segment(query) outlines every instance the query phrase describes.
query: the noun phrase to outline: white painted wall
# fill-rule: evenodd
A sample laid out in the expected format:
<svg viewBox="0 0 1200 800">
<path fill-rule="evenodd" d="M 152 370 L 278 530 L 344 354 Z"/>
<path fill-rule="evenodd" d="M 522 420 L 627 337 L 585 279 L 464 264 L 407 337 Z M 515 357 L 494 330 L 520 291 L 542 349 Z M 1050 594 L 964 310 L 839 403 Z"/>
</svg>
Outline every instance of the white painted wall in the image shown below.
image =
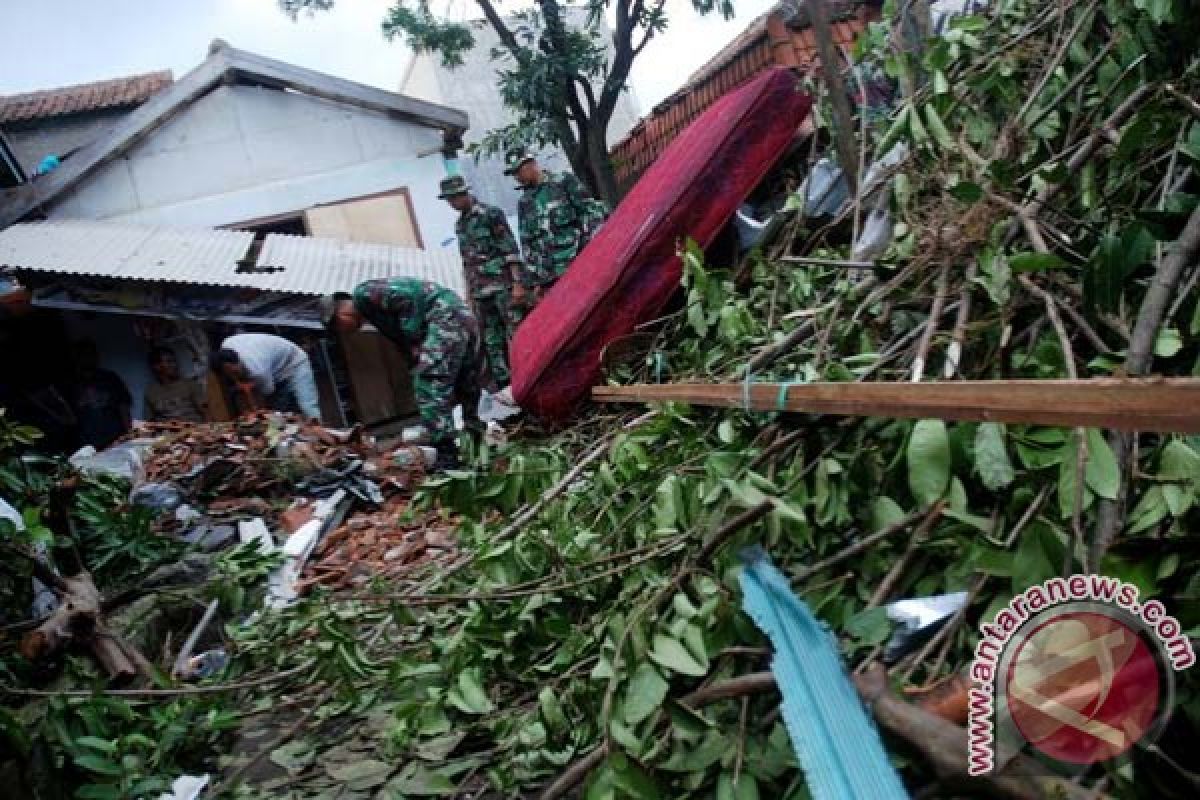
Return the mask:
<svg viewBox="0 0 1200 800">
<path fill-rule="evenodd" d="M 148 224 L 217 227 L 301 211 L 312 206 L 407 187 L 426 248 L 453 247 L 454 212 L 436 194 L 445 170 L 440 152 L 441 131 L 378 113 L 288 91 L 237 85 L 220 87 L 198 100 L 118 159 L 102 167 L 50 210 L 50 218 L 107 219 Z"/>
</svg>

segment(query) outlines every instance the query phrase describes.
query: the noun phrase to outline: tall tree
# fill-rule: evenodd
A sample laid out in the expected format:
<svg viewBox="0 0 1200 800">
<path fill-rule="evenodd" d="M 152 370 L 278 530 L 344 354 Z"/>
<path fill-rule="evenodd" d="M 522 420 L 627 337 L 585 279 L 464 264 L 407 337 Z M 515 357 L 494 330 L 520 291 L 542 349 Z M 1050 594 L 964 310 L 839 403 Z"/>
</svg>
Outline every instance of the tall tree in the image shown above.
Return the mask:
<svg viewBox="0 0 1200 800">
<path fill-rule="evenodd" d="M 654 36 L 667 28 L 666 0 L 586 0 L 578 6 L 558 0 L 534 0 L 533 5 L 506 16 L 500 10 L 501 0 L 475 0 L 486 21 L 496 33 L 501 45 L 490 53 L 497 66 L 498 88 L 505 105 L 514 112 L 515 123 L 488 133 L 477 147 L 479 153 L 496 153 L 517 145 L 558 145 L 565 153 L 576 175 L 599 197 L 614 204 L 620 196 L 607 150 L 607 130 L 634 62 Z M 398 0 L 383 19 L 383 34 L 390 39 L 401 37 L 418 53 L 435 52 L 448 68 L 463 64 L 463 55 L 477 45 L 470 27 L 433 11 L 430 0 Z M 331 9 L 335 0 L 278 0 L 282 9 L 293 16 Z M 720 12 L 725 18 L 733 17 L 733 0 L 689 0 L 696 13 Z M 612 13 L 611 57 L 600 30 L 600 21 Z M 567 15 L 576 8 L 588 13 L 581 25 L 572 25 Z"/>
</svg>

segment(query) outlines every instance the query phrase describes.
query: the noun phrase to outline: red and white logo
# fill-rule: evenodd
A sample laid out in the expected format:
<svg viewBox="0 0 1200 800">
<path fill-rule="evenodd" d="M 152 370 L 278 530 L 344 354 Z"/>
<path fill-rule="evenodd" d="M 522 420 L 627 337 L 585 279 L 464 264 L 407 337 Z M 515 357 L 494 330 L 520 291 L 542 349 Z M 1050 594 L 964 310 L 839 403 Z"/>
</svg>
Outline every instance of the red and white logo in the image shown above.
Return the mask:
<svg viewBox="0 0 1200 800">
<path fill-rule="evenodd" d="M 1126 753 L 1151 730 L 1160 710 L 1160 665 L 1141 634 L 1128 624 L 1104 613 L 1079 611 L 1054 616 L 1011 642 L 1014 656 L 1003 679 L 1009 715 L 1024 739 L 1038 750 L 1056 760 L 1072 764 L 1087 765 L 1116 758 Z"/>
<path fill-rule="evenodd" d="M 1058 770 L 1082 769 L 1126 756 L 1136 745 L 1150 745 L 1166 726 L 1174 701 L 1174 673 L 1191 667 L 1197 658 L 1181 625 L 1157 599 L 1141 602 L 1137 586 L 1096 574 L 1050 579 L 1017 595 L 980 629 L 983 635 L 976 647 L 970 673 L 967 772 L 978 776 L 995 770 L 997 750 L 1030 750 Z"/>
</svg>

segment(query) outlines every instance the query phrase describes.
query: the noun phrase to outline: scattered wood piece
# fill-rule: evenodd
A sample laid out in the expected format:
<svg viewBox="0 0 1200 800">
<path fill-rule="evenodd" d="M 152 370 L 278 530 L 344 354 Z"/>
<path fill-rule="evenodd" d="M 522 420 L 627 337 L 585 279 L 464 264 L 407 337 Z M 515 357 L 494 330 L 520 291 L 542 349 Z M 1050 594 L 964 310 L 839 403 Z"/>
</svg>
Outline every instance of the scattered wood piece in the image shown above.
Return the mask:
<svg viewBox="0 0 1200 800">
<path fill-rule="evenodd" d="M 702 406 L 839 415 L 997 422 L 1200 434 L 1200 378 L 1110 378 L 1083 380 L 1030 380 L 906 383 L 821 383 L 801 384 L 755 383 L 641 385 L 594 387 L 593 398 L 599 402 L 630 403 L 682 402 Z"/>
</svg>

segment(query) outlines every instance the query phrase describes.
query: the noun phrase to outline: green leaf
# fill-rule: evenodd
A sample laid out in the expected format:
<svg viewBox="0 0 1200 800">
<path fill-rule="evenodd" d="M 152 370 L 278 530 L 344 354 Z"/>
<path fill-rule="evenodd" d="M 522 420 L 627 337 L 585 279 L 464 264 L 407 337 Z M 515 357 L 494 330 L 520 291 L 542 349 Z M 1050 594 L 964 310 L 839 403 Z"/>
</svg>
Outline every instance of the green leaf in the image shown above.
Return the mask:
<svg viewBox="0 0 1200 800">
<path fill-rule="evenodd" d="M 1061 449 L 1062 456 L 1060 464 L 1058 494 L 1061 514 L 1064 519 L 1073 516 L 1075 507 L 1077 488 L 1078 446 L 1076 435 L 1072 435 Z M 1085 487 L 1082 493 L 1081 512 L 1089 509 L 1094 499 L 1086 487 L 1086 470 L 1085 473 Z"/>
<path fill-rule="evenodd" d="M 291 773 L 298 773 L 312 764 L 315 759 L 316 753 L 314 749 L 309 743 L 301 741 L 292 741 L 272 751 L 269 757 L 271 762 Z"/>
<path fill-rule="evenodd" d="M 928 125 L 928 129 L 939 146 L 948 151 L 952 152 L 956 151 L 956 144 L 953 138 L 950 134 L 932 102 L 925 106 L 925 115 Z"/>
<path fill-rule="evenodd" d="M 417 743 L 414 749 L 415 754 L 423 760 L 438 763 L 443 762 L 468 735 L 464 730 L 423 740 Z"/>
<path fill-rule="evenodd" d="M 384 784 L 396 767 L 383 761 L 367 759 L 359 762 L 327 770 L 330 777 L 343 784 L 349 791 L 361 791 L 373 788 Z"/>
<path fill-rule="evenodd" d="M 718 778 L 716 794 L 716 800 L 759 800 L 760 796 L 756 779 L 745 770 L 740 774 L 736 788 L 733 782 L 733 774 L 729 772 L 722 772 Z"/>
<path fill-rule="evenodd" d="M 735 429 L 731 420 L 725 419 L 718 425 L 717 434 L 721 442 L 728 444 L 733 443 L 736 437 Z"/>
<path fill-rule="evenodd" d="M 661 770 L 676 772 L 698 772 L 707 769 L 721 759 L 729 749 L 730 743 L 718 730 L 710 730 L 700 744 L 694 747 L 682 742 L 672 749 L 671 756 L 659 766 Z"/>
<path fill-rule="evenodd" d="M 1015 479 L 1015 471 L 1007 453 L 1005 436 L 1006 430 L 1004 425 L 997 423 L 983 423 L 978 426 L 974 444 L 975 466 L 985 487 L 993 491 L 1005 488 Z"/>
<path fill-rule="evenodd" d="M 1174 356 L 1179 353 L 1183 346 L 1182 338 L 1179 330 L 1173 327 L 1160 330 L 1155 343 L 1154 352 L 1156 356 L 1164 358 L 1169 358 Z"/>
<path fill-rule="evenodd" d="M 877 496 L 872 499 L 870 511 L 870 530 L 874 533 L 901 522 L 906 516 L 902 508 L 891 498 L 887 496 Z"/>
<path fill-rule="evenodd" d="M 692 655 L 684 644 L 677 640 L 657 633 L 654 637 L 650 657 L 657 663 L 666 668 L 678 673 L 695 677 L 701 677 L 707 674 L 708 668 L 707 662 L 702 662 Z"/>
<path fill-rule="evenodd" d="M 92 736 L 84 736 L 74 739 L 76 743 L 90 749 L 99 751 L 107 755 L 114 755 L 117 751 L 117 747 L 115 743 L 111 741 Z"/>
<path fill-rule="evenodd" d="M 402 796 L 441 796 L 455 794 L 457 789 L 453 782 L 443 774 L 420 764 L 416 764 L 405 769 L 403 774 L 388 782 L 387 790 Z M 372 788 L 370 785 L 363 788 Z"/>
<path fill-rule="evenodd" d="M 669 685 L 656 668 L 648 663 L 641 663 L 634 672 L 627 688 L 622 708 L 622 714 L 625 722 L 632 726 L 637 725 L 660 708 L 666 696 Z"/>
<path fill-rule="evenodd" d="M 864 644 L 871 645 L 880 644 L 888 638 L 891 628 L 891 624 L 888 618 L 886 608 L 881 606 L 862 611 L 854 615 L 845 623 L 845 631 Z"/>
<path fill-rule="evenodd" d="M 109 776 L 118 777 L 124 774 L 122 768 L 116 763 L 106 758 L 91 754 L 86 754 L 74 757 L 75 763 L 86 770 L 96 773 Z"/>
<path fill-rule="evenodd" d="M 661 796 L 659 787 L 649 773 L 619 750 L 609 757 L 609 765 L 612 770 L 614 785 L 635 800 L 656 800 Z"/>
<path fill-rule="evenodd" d="M 31 746 L 31 740 L 20 719 L 7 708 L 0 707 L 0 736 L 19 754 L 23 756 L 28 754 Z"/>
<path fill-rule="evenodd" d="M 1164 481 L 1162 488 L 1164 499 L 1172 515 L 1178 517 L 1187 512 L 1195 502 L 1197 493 L 1200 489 L 1200 454 L 1179 439 L 1173 439 L 1164 448 L 1159 461 L 1159 479 Z"/>
<path fill-rule="evenodd" d="M 1017 273 L 1039 271 L 1068 267 L 1070 265 L 1060 257 L 1051 253 L 1023 253 L 1009 256 L 1008 261 L 1011 270 Z"/>
<path fill-rule="evenodd" d="M 1052 558 L 1046 547 L 1044 538 L 1041 534 L 1042 528 L 1038 526 L 1030 526 L 1020 538 L 1012 566 L 1012 585 L 1014 591 L 1020 591 L 1058 574 L 1061 562 Z"/>
<path fill-rule="evenodd" d="M 493 710 L 494 706 L 483 688 L 481 680 L 481 672 L 477 667 L 460 673 L 456 686 L 450 689 L 446 699 L 455 707 L 464 713 L 471 714 L 484 714 Z"/>
<path fill-rule="evenodd" d="M 1127 524 L 1127 533 L 1135 534 L 1156 526 L 1161 523 L 1168 513 L 1169 509 L 1161 486 L 1156 485 L 1147 490 L 1130 513 Z"/>
<path fill-rule="evenodd" d="M 961 181 L 948 189 L 949 194 L 959 201 L 969 204 L 977 202 L 983 197 L 984 193 L 981 187 L 975 183 Z"/>
<path fill-rule="evenodd" d="M 948 486 L 950 477 L 950 458 L 949 443 L 945 423 L 940 420 L 920 420 L 914 426 L 907 450 L 908 483 L 914 497 L 923 505 L 929 505 L 941 498 Z"/>
<path fill-rule="evenodd" d="M 1086 485 L 1099 496 L 1111 500 L 1116 499 L 1120 486 L 1120 476 L 1115 456 L 1101 432 L 1096 429 L 1087 429 L 1087 463 L 1085 474 Z"/>
<path fill-rule="evenodd" d="M 126 796 L 119 786 L 108 784 L 91 784 L 82 787 L 75 792 L 74 797 L 80 800 L 126 800 Z"/>
</svg>

